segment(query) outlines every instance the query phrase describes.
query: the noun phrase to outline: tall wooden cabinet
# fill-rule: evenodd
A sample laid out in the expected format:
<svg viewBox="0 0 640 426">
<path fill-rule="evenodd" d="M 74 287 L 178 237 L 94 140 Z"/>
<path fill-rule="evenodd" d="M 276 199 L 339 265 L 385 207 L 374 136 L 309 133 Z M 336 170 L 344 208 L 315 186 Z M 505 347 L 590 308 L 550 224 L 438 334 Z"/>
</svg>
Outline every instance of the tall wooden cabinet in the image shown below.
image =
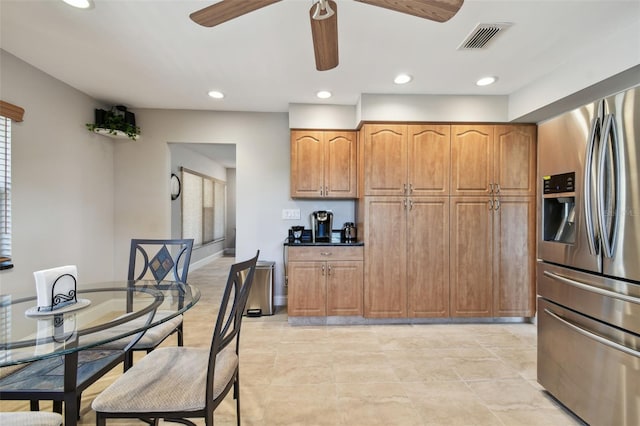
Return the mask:
<svg viewBox="0 0 640 426">
<path fill-rule="evenodd" d="M 357 133 L 353 131 L 291 130 L 291 198 L 356 198 L 357 194 L 356 174 L 357 144 Z"/>
<path fill-rule="evenodd" d="M 364 316 L 375 318 L 416 317 L 436 317 L 533 316 L 535 311 L 534 263 L 535 259 L 535 125 L 366 124 L 361 131 L 360 161 L 364 164 L 360 175 L 363 197 L 358 201 L 359 223 L 364 230 L 365 255 Z"/>
<path fill-rule="evenodd" d="M 535 275 L 534 271 L 535 253 L 535 155 L 536 127 L 532 125 L 498 125 L 494 126 L 454 125 L 452 129 L 451 218 L 451 315 L 463 317 L 502 316 L 534 316 Z"/>
<path fill-rule="evenodd" d="M 364 315 L 373 318 L 410 317 L 440 317 L 449 315 L 449 237 L 448 233 L 449 203 L 450 125 L 365 125 L 362 145 L 364 161 L 364 198 L 359 205 L 364 210 L 365 270 L 365 290 Z"/>
</svg>

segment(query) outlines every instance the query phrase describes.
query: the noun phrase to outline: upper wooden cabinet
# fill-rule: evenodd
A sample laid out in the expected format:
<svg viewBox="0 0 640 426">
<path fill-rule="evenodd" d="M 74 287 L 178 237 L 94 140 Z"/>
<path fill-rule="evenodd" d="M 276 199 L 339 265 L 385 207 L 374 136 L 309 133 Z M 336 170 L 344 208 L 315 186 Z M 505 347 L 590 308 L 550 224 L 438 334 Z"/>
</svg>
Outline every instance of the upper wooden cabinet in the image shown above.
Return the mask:
<svg viewBox="0 0 640 426">
<path fill-rule="evenodd" d="M 497 193 L 502 195 L 536 196 L 536 155 L 537 125 L 496 125 L 494 132 L 494 156 L 495 160 L 494 167 L 494 182 L 498 184 Z"/>
<path fill-rule="evenodd" d="M 535 195 L 536 163 L 536 125 L 452 125 L 451 150 L 452 159 L 451 170 L 451 195 Z"/>
<path fill-rule="evenodd" d="M 420 125 L 387 125 L 369 124 L 364 126 L 363 154 L 364 160 L 364 195 L 370 196 L 383 195 L 395 196 L 410 195 L 449 195 L 450 135 L 450 124 Z"/>
<path fill-rule="evenodd" d="M 291 198 L 356 198 L 357 194 L 356 176 L 357 140 L 357 133 L 352 131 L 291 130 Z"/>
</svg>

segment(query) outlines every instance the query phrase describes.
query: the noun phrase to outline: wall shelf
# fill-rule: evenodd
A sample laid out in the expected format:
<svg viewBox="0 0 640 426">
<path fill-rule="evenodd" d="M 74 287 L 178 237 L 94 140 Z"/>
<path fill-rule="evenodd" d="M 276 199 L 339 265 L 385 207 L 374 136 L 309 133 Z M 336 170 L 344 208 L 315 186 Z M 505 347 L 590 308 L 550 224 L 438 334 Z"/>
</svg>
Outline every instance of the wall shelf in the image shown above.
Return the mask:
<svg viewBox="0 0 640 426">
<path fill-rule="evenodd" d="M 130 139 L 126 133 L 122 131 L 117 130 L 116 129 L 115 134 L 111 133 L 108 129 L 101 128 L 98 128 L 94 129 L 94 133 L 95 133 L 115 139 Z M 139 134 L 138 136 L 137 134 L 136 139 L 136 140 L 140 138 Z"/>
</svg>

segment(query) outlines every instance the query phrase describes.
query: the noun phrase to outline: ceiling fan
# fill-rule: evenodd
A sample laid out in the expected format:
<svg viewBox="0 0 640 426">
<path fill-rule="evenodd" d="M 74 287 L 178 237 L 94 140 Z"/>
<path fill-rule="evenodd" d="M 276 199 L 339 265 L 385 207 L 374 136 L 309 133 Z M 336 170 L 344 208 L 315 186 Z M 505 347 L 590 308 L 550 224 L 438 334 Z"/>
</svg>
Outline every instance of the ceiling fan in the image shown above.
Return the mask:
<svg viewBox="0 0 640 426">
<path fill-rule="evenodd" d="M 335 68 L 338 64 L 337 8 L 335 1 L 331 0 L 314 0 L 309 12 L 317 71 L 323 71 Z M 454 16 L 462 6 L 464 0 L 354 0 L 364 3 L 438 22 L 445 22 Z M 224 0 L 190 14 L 190 18 L 195 22 L 203 26 L 212 27 L 277 2 L 281 0 Z"/>
</svg>

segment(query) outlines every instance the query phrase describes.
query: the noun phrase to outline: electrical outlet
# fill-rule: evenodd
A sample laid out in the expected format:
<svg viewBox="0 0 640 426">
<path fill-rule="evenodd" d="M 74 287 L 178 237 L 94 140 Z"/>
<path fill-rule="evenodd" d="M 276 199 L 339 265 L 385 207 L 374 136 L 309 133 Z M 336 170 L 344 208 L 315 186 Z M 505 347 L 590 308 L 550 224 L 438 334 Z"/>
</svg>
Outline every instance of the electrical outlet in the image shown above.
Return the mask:
<svg viewBox="0 0 640 426">
<path fill-rule="evenodd" d="M 283 209 L 282 212 L 282 219 L 285 220 L 299 220 L 300 218 L 300 209 Z"/>
</svg>

